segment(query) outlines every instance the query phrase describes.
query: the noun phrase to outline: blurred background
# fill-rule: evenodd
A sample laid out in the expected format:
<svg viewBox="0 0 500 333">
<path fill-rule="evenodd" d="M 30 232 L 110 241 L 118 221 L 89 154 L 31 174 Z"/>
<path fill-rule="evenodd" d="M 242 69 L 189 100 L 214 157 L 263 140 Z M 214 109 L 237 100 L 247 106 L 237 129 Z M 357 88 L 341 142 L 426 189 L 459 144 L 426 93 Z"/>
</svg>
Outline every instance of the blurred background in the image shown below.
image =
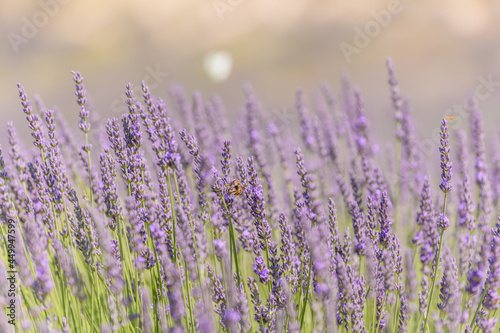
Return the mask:
<svg viewBox="0 0 500 333">
<path fill-rule="evenodd" d="M 138 91 L 141 80 L 146 80 L 155 95 L 166 97 L 169 86 L 180 84 L 188 91 L 199 90 L 206 98 L 216 93 L 221 96 L 233 120 L 244 106 L 243 84 L 248 81 L 252 84 L 266 109 L 294 113 L 294 91 L 300 87 L 309 95 L 325 80 L 339 93 L 342 73 L 348 73 L 363 93 L 372 133 L 386 140 L 392 139 L 393 125 L 385 63 L 386 56 L 393 57 L 403 96 L 409 96 L 420 136 L 430 136 L 447 109 L 460 102 L 484 80 L 500 82 L 500 1 L 488 0 L 399 0 L 388 1 L 276 0 L 171 0 L 167 1 L 95 0 L 0 0 L 0 133 L 4 133 L 6 121 L 13 120 L 21 136 L 29 135 L 18 97 L 16 82 L 22 83 L 29 97 L 39 94 L 47 107 L 58 106 L 77 129 L 78 108 L 75 101 L 71 70 L 79 70 L 84 77 L 89 99 L 102 117 L 117 116 L 126 109 L 123 100 L 125 84 L 132 82 Z M 486 130 L 496 138 L 500 100 L 500 84 L 490 85 L 488 97 L 481 101 Z M 0 143 L 6 145 L 6 136 L 2 134 Z"/>
</svg>

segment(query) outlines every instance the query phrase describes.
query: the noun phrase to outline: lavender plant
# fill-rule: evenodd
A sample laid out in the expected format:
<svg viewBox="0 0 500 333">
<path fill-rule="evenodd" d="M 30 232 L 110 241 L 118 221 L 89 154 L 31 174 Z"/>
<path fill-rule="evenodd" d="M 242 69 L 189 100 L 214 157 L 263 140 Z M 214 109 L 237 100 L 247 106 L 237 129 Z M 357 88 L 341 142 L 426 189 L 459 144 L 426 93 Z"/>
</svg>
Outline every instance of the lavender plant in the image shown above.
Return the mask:
<svg viewBox="0 0 500 333">
<path fill-rule="evenodd" d="M 392 60 L 388 59 L 388 100 L 393 104 L 395 169 L 379 164 L 384 157 L 370 131 L 366 109 L 360 90 L 345 77 L 339 99 L 325 82 L 314 94 L 312 107 L 301 89 L 296 93 L 296 117 L 286 118 L 286 127 L 269 120 L 252 87 L 246 86 L 246 111 L 232 129 L 219 96 L 205 100 L 195 91 L 191 107 L 184 91 L 173 89 L 171 104 L 154 95 L 143 81 L 138 97 L 131 83 L 124 89 L 128 113 L 104 122 L 102 140 L 93 143 L 90 128 L 100 128 L 93 118 L 81 73 L 73 72 L 77 98 L 74 112 L 47 109 L 38 97 L 34 111 L 29 95 L 18 83 L 21 110 L 25 113 L 35 150 L 18 138 L 19 124 L 7 123 L 8 147 L 0 147 L 0 279 L 0 332 L 442 332 L 498 332 L 500 297 L 500 222 L 495 223 L 493 212 L 498 210 L 498 166 L 486 157 L 487 142 L 478 105 L 470 102 L 472 150 L 467 145 L 467 133 L 445 117 L 440 123 L 439 148 L 423 159 L 418 156 L 418 139 L 407 98 L 403 98 Z M 81 135 L 73 136 L 62 114 L 78 112 Z M 452 177 L 452 159 L 456 164 L 457 175 Z M 475 157 L 474 169 L 468 163 L 469 155 Z M 435 181 L 437 169 L 441 170 L 440 182 Z M 475 179 L 476 188 L 471 188 L 470 179 Z"/>
</svg>

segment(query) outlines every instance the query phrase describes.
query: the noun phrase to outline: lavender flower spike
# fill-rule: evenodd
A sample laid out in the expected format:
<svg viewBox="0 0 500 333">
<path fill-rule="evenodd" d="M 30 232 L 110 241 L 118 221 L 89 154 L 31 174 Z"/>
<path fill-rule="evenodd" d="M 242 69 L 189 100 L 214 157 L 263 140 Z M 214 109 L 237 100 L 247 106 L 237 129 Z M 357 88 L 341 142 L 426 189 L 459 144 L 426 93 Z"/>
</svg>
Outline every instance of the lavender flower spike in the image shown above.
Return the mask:
<svg viewBox="0 0 500 333">
<path fill-rule="evenodd" d="M 399 85 L 395 73 L 394 64 L 391 58 L 387 58 L 386 62 L 388 73 L 388 81 L 390 86 L 391 96 L 392 105 L 395 112 L 394 118 L 396 122 L 396 126 L 397 126 L 395 135 L 398 140 L 400 140 L 403 138 L 404 134 L 402 130 L 402 125 L 403 117 L 402 110 L 403 102 L 401 97 Z"/>
<path fill-rule="evenodd" d="M 450 150 L 448 139 L 449 135 L 448 130 L 448 124 L 446 119 L 443 119 L 442 122 L 440 136 L 440 140 L 441 146 L 439 150 L 441 154 L 441 163 L 442 175 L 441 173 L 442 182 L 440 185 L 440 189 L 446 194 L 452 189 L 451 182 L 450 184 L 452 173 L 452 164 L 450 160 L 449 154 Z"/>
<path fill-rule="evenodd" d="M 19 82 L 17 85 L 22 106 L 23 106 L 23 112 L 27 115 L 26 119 L 27 119 L 29 123 L 29 127 L 32 131 L 31 135 L 34 138 L 33 145 L 40 149 L 43 157 L 46 150 L 42 122 L 39 116 L 33 113 L 33 109 L 31 105 L 31 101 L 28 98 L 23 87 Z"/>
<path fill-rule="evenodd" d="M 440 188 L 444 194 L 443 210 L 439 217 L 437 224 L 440 229 L 440 235 L 437 255 L 434 259 L 433 264 L 433 273 L 431 273 L 432 280 L 431 285 L 431 290 L 429 296 L 429 302 L 427 305 L 427 309 L 423 326 L 424 332 L 427 328 L 427 325 L 430 313 L 429 312 L 431 307 L 430 304 L 432 303 L 434 290 L 441 257 L 441 253 L 443 245 L 443 239 L 444 231 L 449 227 L 449 221 L 446 215 L 447 194 L 451 189 L 451 168 L 452 168 L 449 155 L 450 149 L 448 145 L 448 128 L 446 119 L 443 117 L 441 128 L 441 146 L 439 149 L 441 156 L 442 181 Z"/>
<path fill-rule="evenodd" d="M 90 115 L 89 110 L 85 109 L 85 105 L 87 100 L 85 96 L 86 92 L 83 82 L 83 78 L 79 72 L 72 71 L 73 76 L 74 75 L 73 79 L 75 83 L 75 87 L 76 89 L 75 94 L 77 97 L 77 103 L 81 108 L 79 115 L 80 118 L 79 127 L 84 133 L 88 133 L 90 130 L 90 123 L 86 122 Z"/>
<path fill-rule="evenodd" d="M 385 247 L 387 247 L 389 243 L 390 235 L 390 230 L 392 223 L 388 215 L 388 202 L 387 193 L 383 191 L 382 195 L 382 199 L 380 203 L 379 212 L 379 219 L 380 227 L 379 240 L 381 244 Z"/>
<path fill-rule="evenodd" d="M 489 261 L 490 265 L 488 279 L 489 277 L 489 282 L 486 293 L 483 303 L 484 307 L 489 310 L 497 310 L 500 306 L 500 235 L 494 235 L 491 244 L 491 255 Z"/>
</svg>

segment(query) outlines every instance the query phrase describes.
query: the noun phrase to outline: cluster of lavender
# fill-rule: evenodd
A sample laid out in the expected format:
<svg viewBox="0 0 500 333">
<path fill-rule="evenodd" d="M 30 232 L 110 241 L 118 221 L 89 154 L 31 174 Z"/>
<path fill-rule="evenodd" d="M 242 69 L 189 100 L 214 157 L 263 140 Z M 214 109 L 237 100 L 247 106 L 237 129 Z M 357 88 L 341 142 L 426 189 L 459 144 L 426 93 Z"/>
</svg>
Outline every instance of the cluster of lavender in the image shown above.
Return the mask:
<svg viewBox="0 0 500 333">
<path fill-rule="evenodd" d="M 9 324 L 4 310 L 0 312 L 0 332 L 433 332 L 498 332 L 500 297 L 500 225 L 494 215 L 500 195 L 500 157 L 487 162 L 481 114 L 472 97 L 469 103 L 472 149 L 468 148 L 467 133 L 461 129 L 450 130 L 454 120 L 442 119 L 436 150 L 427 157 L 420 151 L 408 101 L 401 96 L 392 61 L 388 60 L 390 97 L 395 121 L 395 143 L 384 157 L 371 138 L 362 95 L 346 76 L 339 99 L 325 83 L 313 96 L 311 109 L 302 90 L 297 92 L 295 116 L 270 123 L 251 86 L 245 87 L 246 109 L 240 120 L 231 127 L 220 98 L 204 99 L 195 92 L 191 104 L 182 89 L 173 89 L 168 103 L 153 95 L 143 81 L 139 101 L 130 83 L 125 90 L 128 113 L 99 125 L 87 100 L 82 76 L 74 71 L 81 132 L 73 134 L 60 111 L 49 109 L 35 96 L 35 111 L 23 87 L 18 85 L 20 99 L 35 146 L 30 149 L 19 142 L 13 123 L 6 125 L 10 148 L 0 150 L 0 278 L 4 281 L 8 259 L 7 220 L 16 221 L 15 265 L 17 269 L 16 328 Z M 4 308 L 10 302 L 4 282 L 0 282 L 0 305 Z M 430 182 L 441 160 L 441 184 Z"/>
</svg>

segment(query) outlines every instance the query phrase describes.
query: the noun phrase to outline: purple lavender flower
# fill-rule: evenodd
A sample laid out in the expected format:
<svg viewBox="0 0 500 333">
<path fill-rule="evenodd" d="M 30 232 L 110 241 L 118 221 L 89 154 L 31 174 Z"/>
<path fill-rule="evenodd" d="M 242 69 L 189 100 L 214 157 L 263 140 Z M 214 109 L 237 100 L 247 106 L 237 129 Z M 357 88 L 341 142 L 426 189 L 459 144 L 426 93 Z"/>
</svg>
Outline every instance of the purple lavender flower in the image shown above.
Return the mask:
<svg viewBox="0 0 500 333">
<path fill-rule="evenodd" d="M 208 205 L 206 194 L 205 195 L 207 165 L 204 158 L 200 152 L 197 142 L 194 137 L 188 134 L 186 130 L 182 130 L 179 134 L 186 145 L 194 159 L 194 171 L 196 175 L 196 184 L 198 192 L 198 200 L 202 213 L 199 215 L 205 225 L 208 220 L 208 215 L 207 211 Z"/>
<path fill-rule="evenodd" d="M 354 170 L 350 170 L 349 175 L 350 180 L 354 199 L 358 207 L 358 208 L 361 212 L 363 211 L 362 204 L 362 195 L 360 186 L 360 182 L 356 178 Z"/>
<path fill-rule="evenodd" d="M 255 165 L 251 156 L 248 160 L 247 172 L 250 179 L 249 181 L 250 187 L 245 193 L 246 199 L 249 206 L 251 215 L 254 217 L 254 223 L 260 242 L 260 249 L 265 250 L 271 238 L 272 229 L 266 218 L 266 207 L 264 199 L 263 187 L 259 183 L 258 177 L 255 170 Z"/>
<path fill-rule="evenodd" d="M 399 315 L 398 333 L 402 333 L 407 332 L 407 326 L 409 318 L 407 300 L 407 298 L 404 294 L 401 298 L 400 312 Z"/>
<path fill-rule="evenodd" d="M 7 122 L 7 131 L 9 142 L 11 148 L 9 154 L 11 160 L 18 172 L 21 181 L 26 182 L 28 178 L 27 170 L 27 166 L 26 159 L 24 155 L 20 150 L 20 146 L 19 146 L 17 138 L 16 131 L 12 122 Z M 3 161 L 3 157 L 0 157 L 0 170 L 2 170 L 5 166 Z"/>
<path fill-rule="evenodd" d="M 320 123 L 318 116 L 314 115 L 312 118 L 312 129 L 315 136 L 316 150 L 320 160 L 326 163 L 328 162 L 329 152 L 327 145 L 327 140 L 325 137 L 325 133 L 323 132 L 323 128 L 321 128 Z M 322 119 L 323 121 L 321 122 L 325 127 L 326 119 Z"/>
<path fill-rule="evenodd" d="M 130 114 L 122 115 L 122 121 L 124 133 L 124 137 L 126 145 L 135 153 L 138 148 L 142 146 L 142 134 L 140 128 L 139 120 L 137 115 Z"/>
<path fill-rule="evenodd" d="M 440 285 L 440 294 L 439 296 L 442 302 L 438 303 L 438 308 L 443 311 L 448 312 L 450 311 L 450 300 L 457 294 L 459 290 L 458 281 L 458 273 L 454 258 L 444 261 L 444 273 Z"/>
<path fill-rule="evenodd" d="M 87 120 L 90 114 L 88 110 L 85 107 L 87 100 L 85 96 L 86 92 L 83 82 L 83 78 L 79 72 L 72 71 L 73 77 L 75 84 L 76 89 L 75 94 L 77 97 L 77 103 L 81 109 L 79 113 L 80 120 L 79 127 L 84 133 L 88 133 L 90 130 L 90 124 Z"/>
<path fill-rule="evenodd" d="M 122 216 L 122 208 L 118 200 L 118 191 L 116 181 L 116 172 L 115 163 L 111 156 L 109 149 L 105 147 L 104 152 L 100 157 L 101 171 L 103 188 L 102 190 L 103 192 L 104 202 L 106 206 L 106 215 L 111 219 L 111 223 L 109 225 L 110 229 L 116 230 L 119 220 Z"/>
<path fill-rule="evenodd" d="M 385 292 L 391 292 L 395 289 L 395 285 L 396 281 L 394 274 L 396 270 L 396 263 L 390 249 L 382 251 L 378 256 L 379 258 L 379 268 L 378 273 L 383 280 L 383 284 Z M 388 245 L 392 247 L 392 242 Z M 393 240 L 391 236 L 389 241 Z"/>
<path fill-rule="evenodd" d="M 462 177 L 467 173 L 468 159 L 467 143 L 467 139 L 465 131 L 461 130 L 457 130 L 455 134 L 457 142 L 456 146 L 457 150 L 456 154 L 458 163 L 457 164 L 458 175 Z"/>
<path fill-rule="evenodd" d="M 32 132 L 31 134 L 34 139 L 33 145 L 41 150 L 42 157 L 44 154 L 46 149 L 45 144 L 44 134 L 43 130 L 42 123 L 38 115 L 32 113 L 33 109 L 32 110 L 31 102 L 28 98 L 23 87 L 18 83 L 17 85 L 22 106 L 23 106 L 23 112 L 27 115 L 26 119 L 28 120 L 29 126 Z"/>
<path fill-rule="evenodd" d="M 475 270 L 471 270 L 468 275 L 467 278 L 468 283 L 466 288 L 465 290 L 470 294 L 474 295 L 478 293 L 486 276 L 486 273 L 482 270 L 477 269 Z"/>
<path fill-rule="evenodd" d="M 163 265 L 164 279 L 168 289 L 168 293 L 167 293 L 170 311 L 170 315 L 175 326 L 180 326 L 185 313 L 185 309 L 183 300 L 182 289 L 182 284 L 179 270 L 177 268 L 174 263 L 165 256 L 161 258 L 161 262 Z M 211 277 L 209 268 L 208 273 L 209 277 Z M 173 329 L 175 332 L 175 327 Z"/>
<path fill-rule="evenodd" d="M 340 255 L 338 254 L 336 258 L 336 275 L 338 280 L 339 286 L 339 290 L 344 300 L 349 300 L 352 294 L 352 286 L 349 280 L 348 273 L 345 262 L 344 261 Z"/>
<path fill-rule="evenodd" d="M 247 128 L 249 140 L 248 145 L 251 154 L 254 158 L 257 166 L 261 174 L 267 189 L 267 194 L 266 198 L 269 204 L 270 215 L 273 220 L 277 213 L 276 206 L 276 196 L 272 177 L 264 155 L 259 131 L 258 120 L 257 118 L 260 107 L 251 86 L 247 84 L 246 89 L 247 98 L 248 99 L 246 107 L 247 113 Z"/>
<path fill-rule="evenodd" d="M 297 172 L 300 177 L 302 186 L 304 190 L 302 194 L 304 199 L 305 204 L 308 209 L 308 215 L 313 223 L 322 223 L 322 216 L 319 210 L 320 203 L 317 198 L 316 187 L 315 183 L 312 178 L 312 176 L 305 167 L 304 163 L 304 159 L 300 149 L 298 148 L 294 150 L 296 156 L 296 160 Z"/>
<path fill-rule="evenodd" d="M 0 144 L 0 178 L 4 179 L 4 181 L 7 177 L 7 172 L 5 171 L 5 167 L 6 167 L 4 158 L 2 152 L 2 148 Z"/>
<path fill-rule="evenodd" d="M 496 325 L 499 320 L 495 318 L 491 318 L 487 319 L 486 318 L 482 318 L 478 326 L 482 329 L 482 332 L 487 333 L 492 333 Z"/>
<path fill-rule="evenodd" d="M 221 160 L 222 169 L 222 173 L 226 184 L 229 184 L 229 177 L 231 162 L 231 154 L 230 150 L 231 148 L 231 144 L 230 140 L 226 140 L 222 149 L 222 154 L 223 160 Z"/>
<path fill-rule="evenodd" d="M 216 256 L 219 261 L 222 261 L 224 256 L 227 254 L 227 253 L 224 240 L 219 239 L 215 239 L 213 243 L 214 243 L 214 251 Z"/>
<path fill-rule="evenodd" d="M 458 212 L 459 218 L 458 225 L 463 228 L 467 228 L 468 230 L 472 230 L 475 228 L 474 209 L 473 202 L 471 196 L 469 182 L 467 174 L 464 174 L 463 178 L 463 182 L 459 192 L 459 198 L 460 202 L 459 203 Z"/>
<path fill-rule="evenodd" d="M 302 90 L 298 89 L 296 92 L 296 108 L 299 115 L 300 120 L 300 124 L 302 139 L 307 149 L 314 150 L 316 144 L 314 135 L 312 131 L 311 119 L 309 115 L 309 110 L 305 104 L 304 95 Z"/>
<path fill-rule="evenodd" d="M 353 332 L 367 333 L 368 332 L 364 324 L 363 318 L 364 310 L 366 302 L 366 282 L 363 277 L 356 279 L 353 284 L 354 286 L 354 309 L 351 313 L 351 323 Z"/>
<path fill-rule="evenodd" d="M 440 189 L 446 194 L 451 190 L 452 186 L 451 187 L 452 166 L 449 155 L 450 149 L 448 141 L 449 134 L 448 131 L 448 124 L 446 119 L 443 119 L 441 127 L 440 138 L 441 147 L 439 149 L 441 156 L 441 165 L 442 173 L 441 175 L 442 181 L 440 185 Z"/>
<path fill-rule="evenodd" d="M 446 215 L 440 214 L 439 217 L 437 224 L 440 229 L 445 230 L 448 228 L 450 223 L 448 217 Z"/>
<path fill-rule="evenodd" d="M 355 141 L 357 150 L 359 155 L 365 156 L 370 154 L 371 152 L 368 146 L 369 142 L 368 135 L 368 121 L 365 114 L 365 108 L 361 93 L 358 87 L 354 87 L 355 109 L 357 119 L 354 120 L 354 125 L 353 130 L 355 137 Z"/>
<path fill-rule="evenodd" d="M 405 173 L 401 175 L 402 179 L 409 179 L 411 173 L 415 171 L 418 165 L 422 165 L 420 159 L 417 159 L 418 156 L 416 148 L 416 144 L 415 129 L 414 122 L 411 116 L 411 112 L 409 103 L 408 99 L 404 99 L 402 105 L 402 121 L 401 126 L 403 135 L 402 138 L 402 154 L 403 160 L 405 164 L 401 171 Z M 410 187 L 411 190 L 411 184 Z"/>
<path fill-rule="evenodd" d="M 402 108 L 402 99 L 400 94 L 400 90 L 397 79 L 395 73 L 394 64 L 391 58 L 387 58 L 388 81 L 390 86 L 392 105 L 395 112 L 394 117 L 396 121 L 396 132 L 395 134 L 397 139 L 400 140 L 404 135 L 402 131 L 402 125 L 403 115 L 401 110 Z"/>
<path fill-rule="evenodd" d="M 280 260 L 281 258 L 281 272 L 288 276 L 287 272 L 288 273 L 291 268 L 293 258 L 295 254 L 295 245 L 293 242 L 292 227 L 289 225 L 285 215 L 280 213 L 279 218 L 279 225 L 281 233 L 280 239 L 281 245 L 280 244 L 281 255 Z"/>
<path fill-rule="evenodd" d="M 30 237 L 27 241 L 26 247 L 30 250 L 35 276 L 35 279 L 32 286 L 35 294 L 39 301 L 44 302 L 46 298 L 53 288 L 55 286 L 51 276 L 49 264 L 49 258 L 47 250 L 48 244 L 48 238 L 43 229 L 43 225 L 41 225 L 39 219 L 32 222 L 32 224 L 27 231 L 27 233 Z"/>
<path fill-rule="evenodd" d="M 156 262 L 156 260 L 153 253 L 149 247 L 145 247 L 141 252 L 139 256 L 137 256 L 136 266 L 139 270 L 146 269 L 150 269 L 155 266 Z"/>
<path fill-rule="evenodd" d="M 352 242 L 349 230 L 349 228 L 346 228 L 343 239 L 343 244 L 339 244 L 338 252 L 342 257 L 346 263 L 350 262 L 351 260 L 351 254 Z"/>
<path fill-rule="evenodd" d="M 365 255 L 365 230 L 364 219 L 363 215 L 360 211 L 357 204 L 353 202 L 350 208 L 350 212 L 352 219 L 353 225 L 353 229 L 355 237 L 354 248 L 356 253 L 360 256 Z"/>
<path fill-rule="evenodd" d="M 493 310 L 498 309 L 500 305 L 500 296 L 499 292 L 500 286 L 500 235 L 493 235 L 491 245 L 491 255 L 489 259 L 488 285 L 487 288 L 483 303 L 485 308 L 490 311 Z"/>
<path fill-rule="evenodd" d="M 353 200 L 353 195 L 350 191 L 346 183 L 340 174 L 336 178 L 337 183 L 344 202 L 345 206 L 349 208 L 350 204 L 354 199 Z"/>
<path fill-rule="evenodd" d="M 478 228 L 486 234 L 488 231 L 488 225 L 487 221 L 489 221 L 492 210 L 492 198 L 490 182 L 488 175 L 487 165 L 485 159 L 485 148 L 484 137 L 485 137 L 481 115 L 481 113 L 473 98 L 470 98 L 468 102 L 471 109 L 471 128 L 473 145 L 475 156 L 476 183 L 479 188 L 479 205 L 478 207 L 479 211 Z"/>
<path fill-rule="evenodd" d="M 274 310 L 267 305 L 263 305 L 263 303 L 260 297 L 260 293 L 258 289 L 257 283 L 252 277 L 248 277 L 248 284 L 250 291 L 252 302 L 254 305 L 255 315 L 254 317 L 255 321 L 259 323 L 261 330 L 265 328 L 263 327 L 268 324 L 272 319 L 274 315 Z"/>
<path fill-rule="evenodd" d="M 380 203 L 379 212 L 379 221 L 380 227 L 379 238 L 379 242 L 384 246 L 382 247 L 387 247 L 389 242 L 390 236 L 390 230 L 392 223 L 388 215 L 388 202 L 387 193 L 383 191 L 382 195 L 382 199 Z"/>
<path fill-rule="evenodd" d="M 485 179 L 486 175 L 485 150 L 484 135 L 484 128 L 480 110 L 472 97 L 469 97 L 468 103 L 472 110 L 471 115 L 471 130 L 473 146 L 476 157 L 475 165 L 476 173 L 476 181 L 478 185 L 482 183 Z"/>
<path fill-rule="evenodd" d="M 264 259 L 263 258 L 259 256 L 259 257 L 255 258 L 254 267 L 253 266 L 254 273 L 258 276 L 261 283 L 266 284 L 271 280 L 270 270 L 268 269 Z"/>
<path fill-rule="evenodd" d="M 384 278 L 380 275 L 377 276 L 376 295 L 376 323 L 378 323 L 378 326 L 374 326 L 376 331 L 382 330 L 383 331 L 386 326 L 386 316 L 387 312 L 385 309 L 385 305 L 387 297 L 386 291 L 384 287 Z"/>
</svg>

